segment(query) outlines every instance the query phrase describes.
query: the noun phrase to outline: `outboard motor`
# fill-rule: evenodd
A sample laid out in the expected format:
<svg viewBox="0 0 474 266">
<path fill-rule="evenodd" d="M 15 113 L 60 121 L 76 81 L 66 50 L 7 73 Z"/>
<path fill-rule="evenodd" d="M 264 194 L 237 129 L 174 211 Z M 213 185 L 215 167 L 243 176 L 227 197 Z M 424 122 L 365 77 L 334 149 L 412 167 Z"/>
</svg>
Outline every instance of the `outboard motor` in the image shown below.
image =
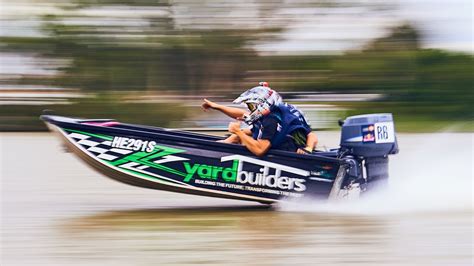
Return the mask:
<svg viewBox="0 0 474 266">
<path fill-rule="evenodd" d="M 347 161 L 350 166 L 348 176 L 351 180 L 346 181 L 346 187 L 348 182 L 357 183 L 364 186 L 363 190 L 369 190 L 377 187 L 386 185 L 388 181 L 388 155 L 398 153 L 398 147 L 394 125 L 392 114 L 372 114 L 352 116 L 347 118 L 342 124 L 341 137 L 339 156 Z"/>
</svg>

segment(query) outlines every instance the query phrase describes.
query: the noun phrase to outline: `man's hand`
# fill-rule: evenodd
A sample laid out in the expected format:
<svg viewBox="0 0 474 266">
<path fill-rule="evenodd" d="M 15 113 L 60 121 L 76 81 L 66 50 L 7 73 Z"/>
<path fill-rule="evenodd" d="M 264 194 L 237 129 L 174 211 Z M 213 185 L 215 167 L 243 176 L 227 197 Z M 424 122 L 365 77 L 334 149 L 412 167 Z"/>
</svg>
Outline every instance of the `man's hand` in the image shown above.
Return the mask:
<svg viewBox="0 0 474 266">
<path fill-rule="evenodd" d="M 201 105 L 205 112 L 206 111 L 209 109 L 216 109 L 218 105 L 218 104 L 215 103 L 209 100 L 205 99 L 204 98 L 204 103 L 203 101 L 202 105 Z"/>
<path fill-rule="evenodd" d="M 316 146 L 318 142 L 318 139 L 315 133 L 314 132 L 310 132 L 307 136 L 306 147 L 303 149 L 299 148 L 297 151 L 298 154 L 311 154 Z"/>
<path fill-rule="evenodd" d="M 312 151 L 310 147 L 305 147 L 304 149 L 298 148 L 296 152 L 299 154 L 308 154 L 312 153 Z"/>
<path fill-rule="evenodd" d="M 203 103 L 201 105 L 204 111 L 208 111 L 210 109 L 218 110 L 219 111 L 234 119 L 242 119 L 243 117 L 247 112 L 242 109 L 218 104 L 207 99 L 203 99 Z"/>
<path fill-rule="evenodd" d="M 228 131 L 235 134 L 239 131 L 241 131 L 240 126 L 240 121 L 236 121 L 238 122 L 230 122 L 228 127 Z"/>
</svg>

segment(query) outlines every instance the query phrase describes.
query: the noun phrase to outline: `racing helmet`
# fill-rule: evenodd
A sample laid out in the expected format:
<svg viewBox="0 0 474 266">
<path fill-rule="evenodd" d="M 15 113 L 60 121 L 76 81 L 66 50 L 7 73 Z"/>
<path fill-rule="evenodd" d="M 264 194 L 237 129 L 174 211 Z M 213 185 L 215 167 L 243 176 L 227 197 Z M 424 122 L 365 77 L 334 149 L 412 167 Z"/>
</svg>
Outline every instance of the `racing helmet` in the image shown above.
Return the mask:
<svg viewBox="0 0 474 266">
<path fill-rule="evenodd" d="M 233 101 L 233 103 L 238 104 L 245 103 L 250 111 L 250 114 L 244 116 L 244 122 L 251 125 L 259 119 L 264 116 L 270 113 L 273 106 L 276 106 L 282 103 L 282 98 L 277 92 L 273 90 L 269 87 L 267 82 L 260 82 L 259 85 L 248 90 L 241 94 L 238 98 Z"/>
</svg>

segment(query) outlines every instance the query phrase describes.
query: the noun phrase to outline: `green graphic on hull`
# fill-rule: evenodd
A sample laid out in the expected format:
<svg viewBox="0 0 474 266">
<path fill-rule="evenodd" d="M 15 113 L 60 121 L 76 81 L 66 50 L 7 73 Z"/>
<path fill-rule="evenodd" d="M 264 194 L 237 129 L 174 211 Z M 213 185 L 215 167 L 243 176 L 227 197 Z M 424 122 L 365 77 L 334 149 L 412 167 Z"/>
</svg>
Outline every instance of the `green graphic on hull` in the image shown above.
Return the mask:
<svg viewBox="0 0 474 266">
<path fill-rule="evenodd" d="M 161 170 L 177 175 L 184 177 L 185 174 L 177 170 L 155 163 L 150 160 L 161 158 L 165 156 L 184 152 L 184 150 L 175 149 L 163 146 L 155 146 L 154 151 L 150 153 L 144 152 L 138 152 L 134 153 L 116 161 L 108 162 L 110 164 L 114 166 L 118 166 L 127 163 L 131 162 L 135 162 L 144 165 Z"/>
<path fill-rule="evenodd" d="M 231 182 L 236 182 L 237 175 L 239 162 L 238 160 L 234 160 L 232 168 L 228 168 L 213 166 L 202 164 L 195 164 L 191 165 L 189 162 L 184 162 L 184 166 L 187 173 L 185 177 L 184 182 L 188 182 L 194 177 L 195 173 L 199 178 L 206 179 L 218 180 L 219 175 L 224 181 Z"/>
<path fill-rule="evenodd" d="M 116 148 L 112 146 L 112 142 L 116 137 L 107 135 L 70 129 L 64 129 L 75 142 L 91 153 L 103 163 L 113 167 L 117 167 L 121 170 L 150 180 L 157 180 L 163 183 L 172 184 L 184 184 L 182 182 L 154 174 L 145 169 L 149 167 L 170 173 L 184 178 L 186 174 L 177 170 L 160 164 L 159 162 L 164 160 L 170 155 L 186 152 L 183 150 L 158 145 L 154 145 L 153 150 L 149 152 L 140 151 L 134 152 L 132 150 Z M 179 158 L 182 160 L 187 160 L 184 158 Z M 117 154 L 117 151 L 122 153 Z"/>
</svg>

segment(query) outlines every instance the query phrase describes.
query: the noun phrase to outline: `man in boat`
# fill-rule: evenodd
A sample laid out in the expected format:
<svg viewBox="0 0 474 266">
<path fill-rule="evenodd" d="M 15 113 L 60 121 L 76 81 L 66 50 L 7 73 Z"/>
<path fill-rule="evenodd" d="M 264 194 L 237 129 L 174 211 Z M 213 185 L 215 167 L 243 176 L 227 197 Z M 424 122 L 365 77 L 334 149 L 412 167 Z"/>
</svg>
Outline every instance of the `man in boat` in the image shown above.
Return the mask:
<svg viewBox="0 0 474 266">
<path fill-rule="evenodd" d="M 221 105 L 205 99 L 202 106 L 205 110 L 212 109 L 220 111 L 229 116 L 240 121 L 229 123 L 228 131 L 233 134 L 221 142 L 227 143 L 239 143 L 245 146 L 253 153 L 258 156 L 263 156 L 271 148 L 290 151 L 294 151 L 301 154 L 312 152 L 317 144 L 317 136 L 313 133 L 303 114 L 292 105 L 283 102 L 280 95 L 269 87 L 267 82 L 260 82 L 259 86 L 251 88 L 240 95 L 233 103 L 239 104 L 245 102 L 250 112 L 237 108 Z M 250 128 L 241 129 L 240 120 L 248 124 Z"/>
</svg>

